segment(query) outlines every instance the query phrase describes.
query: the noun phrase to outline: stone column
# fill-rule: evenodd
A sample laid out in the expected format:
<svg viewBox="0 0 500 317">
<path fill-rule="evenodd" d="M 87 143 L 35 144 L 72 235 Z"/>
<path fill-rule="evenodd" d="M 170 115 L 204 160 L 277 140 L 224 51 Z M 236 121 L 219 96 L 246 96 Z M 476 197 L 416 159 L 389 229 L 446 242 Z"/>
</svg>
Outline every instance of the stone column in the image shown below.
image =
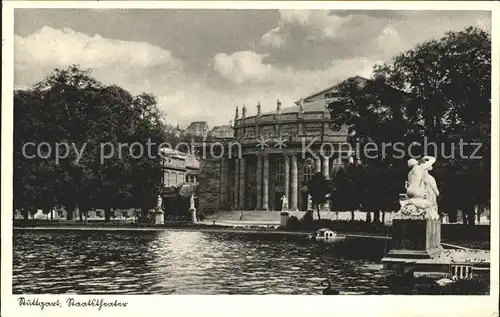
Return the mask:
<svg viewBox="0 0 500 317">
<path fill-rule="evenodd" d="M 239 181 L 240 179 L 239 186 L 239 209 L 244 210 L 246 206 L 245 205 L 245 199 L 246 179 L 246 160 L 243 156 L 240 160 L 240 166 Z"/>
<path fill-rule="evenodd" d="M 319 156 L 318 155 L 315 159 L 315 171 L 316 173 L 320 173 L 321 171 L 321 160 Z"/>
<path fill-rule="evenodd" d="M 257 154 L 256 174 L 256 203 L 257 209 L 260 209 L 262 205 L 262 156 L 258 155 Z"/>
<path fill-rule="evenodd" d="M 291 200 L 290 209 L 292 211 L 297 211 L 297 207 L 298 185 L 298 175 L 297 160 L 297 156 L 293 153 L 291 160 L 291 189 L 290 202 Z"/>
<path fill-rule="evenodd" d="M 269 183 L 269 155 L 265 154 L 263 160 L 264 158 L 263 165 L 263 185 L 262 192 L 263 190 L 262 203 L 262 209 L 267 210 L 269 209 L 268 201 L 269 191 L 268 187 Z"/>
<path fill-rule="evenodd" d="M 323 165 L 322 172 L 326 180 L 327 179 L 328 181 L 329 177 L 329 157 L 327 156 L 323 156 Z M 322 207 L 322 208 L 324 211 L 328 211 L 330 210 L 329 205 L 329 199 L 328 202 L 324 203 Z"/>
<path fill-rule="evenodd" d="M 290 187 L 290 167 L 289 156 L 286 154 L 284 154 L 284 183 L 285 195 L 287 199 L 290 199 L 289 191 Z"/>
<path fill-rule="evenodd" d="M 239 176 L 239 166 L 240 160 L 237 158 L 235 158 L 234 171 L 234 184 L 233 203 L 233 209 L 237 210 L 239 207 L 239 181 L 240 183 Z"/>
<path fill-rule="evenodd" d="M 329 157 L 325 156 L 323 156 L 323 162 L 322 172 L 325 178 L 328 179 L 329 179 Z"/>
</svg>

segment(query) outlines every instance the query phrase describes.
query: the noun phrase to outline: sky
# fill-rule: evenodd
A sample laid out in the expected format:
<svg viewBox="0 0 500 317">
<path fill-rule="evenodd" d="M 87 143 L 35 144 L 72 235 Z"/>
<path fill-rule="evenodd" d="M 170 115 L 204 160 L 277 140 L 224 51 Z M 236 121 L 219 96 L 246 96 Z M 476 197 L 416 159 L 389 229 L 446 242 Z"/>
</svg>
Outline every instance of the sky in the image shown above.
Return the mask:
<svg viewBox="0 0 500 317">
<path fill-rule="evenodd" d="M 282 102 L 283 107 L 292 106 L 294 101 L 356 75 L 370 77 L 375 64 L 389 61 L 393 57 L 423 41 L 442 37 L 447 31 L 459 31 L 471 25 L 491 32 L 491 14 L 484 11 L 407 11 L 247 10 L 99 9 L 15 9 L 15 30 L 15 88 L 25 88 L 42 80 L 55 68 L 64 68 L 72 64 L 91 69 L 94 77 L 106 84 L 116 84 L 135 94 L 145 92 L 154 94 L 168 124 L 186 127 L 191 121 L 208 121 L 210 127 L 229 123 L 233 119 L 236 106 L 246 105 L 248 115 L 256 114 L 256 103 L 261 102 L 263 112 L 275 110 L 277 98 Z"/>
</svg>

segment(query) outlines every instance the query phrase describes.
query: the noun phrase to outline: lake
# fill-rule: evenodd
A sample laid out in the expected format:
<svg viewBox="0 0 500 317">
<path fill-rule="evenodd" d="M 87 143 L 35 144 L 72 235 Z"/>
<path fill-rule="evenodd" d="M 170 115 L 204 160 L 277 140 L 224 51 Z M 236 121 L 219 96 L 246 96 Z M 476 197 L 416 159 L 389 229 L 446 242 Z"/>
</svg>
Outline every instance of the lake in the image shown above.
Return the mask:
<svg viewBox="0 0 500 317">
<path fill-rule="evenodd" d="M 13 238 L 13 294 L 59 294 L 63 293 L 82 294 L 308 294 L 322 294 L 321 280 L 329 279 L 334 287 L 344 294 L 391 294 L 399 292 L 415 293 L 410 290 L 394 290 L 388 278 L 390 272 L 384 270 L 380 261 L 387 247 L 385 239 L 350 238 L 335 244 L 315 244 L 299 236 L 281 236 L 269 234 L 235 234 L 215 232 L 175 231 L 142 232 L 136 231 L 112 231 L 45 230 L 41 231 L 15 231 Z"/>
</svg>

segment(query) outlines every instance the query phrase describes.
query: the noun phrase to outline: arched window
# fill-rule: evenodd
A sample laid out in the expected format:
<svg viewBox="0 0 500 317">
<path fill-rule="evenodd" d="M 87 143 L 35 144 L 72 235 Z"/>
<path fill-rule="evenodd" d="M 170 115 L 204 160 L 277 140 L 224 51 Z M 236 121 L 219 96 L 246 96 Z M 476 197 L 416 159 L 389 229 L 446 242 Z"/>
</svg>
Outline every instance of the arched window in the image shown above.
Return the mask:
<svg viewBox="0 0 500 317">
<path fill-rule="evenodd" d="M 311 180 L 313 175 L 314 175 L 315 169 L 314 161 L 311 159 L 306 159 L 306 161 L 304 163 L 304 182 L 307 183 Z"/>
</svg>

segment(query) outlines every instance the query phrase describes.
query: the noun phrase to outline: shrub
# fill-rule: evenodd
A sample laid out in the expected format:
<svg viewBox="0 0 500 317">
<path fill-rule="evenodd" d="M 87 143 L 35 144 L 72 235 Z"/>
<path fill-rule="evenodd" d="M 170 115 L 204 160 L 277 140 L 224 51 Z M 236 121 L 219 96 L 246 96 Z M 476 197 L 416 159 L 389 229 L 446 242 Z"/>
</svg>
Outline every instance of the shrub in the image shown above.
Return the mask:
<svg viewBox="0 0 500 317">
<path fill-rule="evenodd" d="M 300 222 L 298 218 L 294 216 L 292 216 L 288 218 L 286 227 L 287 229 L 291 229 L 295 230 L 300 228 Z"/>
</svg>

